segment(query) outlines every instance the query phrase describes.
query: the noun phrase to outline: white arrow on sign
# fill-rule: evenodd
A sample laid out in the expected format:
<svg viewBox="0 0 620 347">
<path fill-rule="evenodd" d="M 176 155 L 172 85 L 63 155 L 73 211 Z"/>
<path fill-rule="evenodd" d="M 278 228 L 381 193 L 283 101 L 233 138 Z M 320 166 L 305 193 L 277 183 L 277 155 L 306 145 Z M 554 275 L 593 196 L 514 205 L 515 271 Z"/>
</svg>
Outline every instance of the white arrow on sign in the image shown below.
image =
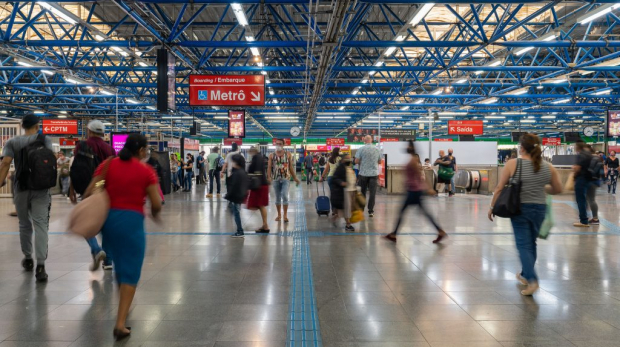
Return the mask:
<svg viewBox="0 0 620 347">
<path fill-rule="evenodd" d="M 251 101 L 259 102 L 261 99 L 261 94 L 262 93 L 258 92 L 257 93 L 251 92 L 252 97 Z"/>
<path fill-rule="evenodd" d="M 43 129 L 47 132 L 50 130 L 48 129 L 50 128 L 46 127 Z"/>
<path fill-rule="evenodd" d="M 450 131 L 453 132 L 454 131 L 454 127 L 450 127 Z"/>
</svg>

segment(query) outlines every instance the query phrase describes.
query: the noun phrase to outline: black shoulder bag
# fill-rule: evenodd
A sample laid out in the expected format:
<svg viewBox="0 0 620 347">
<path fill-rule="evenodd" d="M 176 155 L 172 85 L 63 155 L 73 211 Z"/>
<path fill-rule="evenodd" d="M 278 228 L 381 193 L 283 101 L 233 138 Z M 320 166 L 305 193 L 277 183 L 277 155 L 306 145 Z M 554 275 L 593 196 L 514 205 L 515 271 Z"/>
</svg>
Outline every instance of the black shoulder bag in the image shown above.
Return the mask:
<svg viewBox="0 0 620 347">
<path fill-rule="evenodd" d="M 493 208 L 493 215 L 504 218 L 508 218 L 519 215 L 521 212 L 521 203 L 520 199 L 521 185 L 521 165 L 522 167 L 521 159 L 517 159 L 517 165 L 514 176 L 510 178 L 508 183 L 501 192 Z M 515 178 L 518 171 L 518 179 Z"/>
</svg>

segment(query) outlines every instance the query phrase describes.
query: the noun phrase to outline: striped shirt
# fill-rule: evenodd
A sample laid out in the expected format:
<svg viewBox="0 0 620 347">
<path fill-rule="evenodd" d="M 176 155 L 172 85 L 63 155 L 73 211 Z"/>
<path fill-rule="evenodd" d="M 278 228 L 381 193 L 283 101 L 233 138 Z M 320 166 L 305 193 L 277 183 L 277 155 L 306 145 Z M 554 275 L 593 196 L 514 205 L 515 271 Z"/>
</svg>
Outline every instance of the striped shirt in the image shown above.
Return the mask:
<svg viewBox="0 0 620 347">
<path fill-rule="evenodd" d="M 521 181 L 521 191 L 520 196 L 522 204 L 546 204 L 545 184 L 546 185 L 551 183 L 551 175 L 550 164 L 543 161 L 539 171 L 535 172 L 531 160 L 520 159 L 521 173 L 520 179 Z M 519 168 L 515 173 L 515 177 L 519 179 Z"/>
</svg>

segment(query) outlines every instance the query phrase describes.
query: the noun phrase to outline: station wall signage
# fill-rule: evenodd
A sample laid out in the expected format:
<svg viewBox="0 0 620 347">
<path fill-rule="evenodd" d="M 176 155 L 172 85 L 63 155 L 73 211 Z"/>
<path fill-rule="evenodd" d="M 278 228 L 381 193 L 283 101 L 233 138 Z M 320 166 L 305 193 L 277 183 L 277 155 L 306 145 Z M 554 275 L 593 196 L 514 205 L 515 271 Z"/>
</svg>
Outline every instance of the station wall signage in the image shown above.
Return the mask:
<svg viewBox="0 0 620 347">
<path fill-rule="evenodd" d="M 228 138 L 245 138 L 245 111 L 241 110 L 228 110 Z"/>
<path fill-rule="evenodd" d="M 229 146 L 233 144 L 233 143 L 237 143 L 237 145 L 241 146 L 243 141 L 242 139 L 234 138 L 226 138 L 228 139 L 223 139 L 223 145 Z"/>
<path fill-rule="evenodd" d="M 394 138 L 402 140 L 410 140 L 408 139 L 415 140 L 416 138 L 416 130 L 394 129 L 387 129 L 383 130 L 383 128 L 380 133 L 381 137 L 392 138 Z"/>
<path fill-rule="evenodd" d="M 186 151 L 195 151 L 199 150 L 200 144 L 199 140 L 196 139 L 184 138 L 184 142 L 183 140 L 184 145 L 183 150 Z"/>
<path fill-rule="evenodd" d="M 326 141 L 326 145 L 335 146 L 343 146 L 345 143 L 345 139 L 343 138 L 327 138 Z"/>
<path fill-rule="evenodd" d="M 561 145 L 561 138 L 557 137 L 558 138 L 543 138 L 542 141 L 542 145 L 545 146 L 557 146 Z"/>
<path fill-rule="evenodd" d="M 190 75 L 189 96 L 190 106 L 265 106 L 265 80 L 264 75 Z"/>
<path fill-rule="evenodd" d="M 458 120 L 459 121 L 448 121 L 448 135 L 483 135 L 483 121 L 473 120 L 462 121 Z"/>
<path fill-rule="evenodd" d="M 454 140 L 451 138 L 434 138 L 433 141 L 438 142 L 451 142 Z"/>
<path fill-rule="evenodd" d="M 43 120 L 42 125 L 43 130 L 43 134 L 59 134 L 78 135 L 78 120 Z"/>
<path fill-rule="evenodd" d="M 74 147 L 78 141 L 77 139 L 69 138 L 60 138 L 59 141 L 59 145 L 62 146 L 67 146 Z"/>
<path fill-rule="evenodd" d="M 363 142 L 363 138 L 367 135 L 373 136 L 373 140 L 377 135 L 378 137 L 378 130 L 376 129 L 367 129 L 355 128 L 351 128 L 347 130 L 347 142 Z"/>
</svg>

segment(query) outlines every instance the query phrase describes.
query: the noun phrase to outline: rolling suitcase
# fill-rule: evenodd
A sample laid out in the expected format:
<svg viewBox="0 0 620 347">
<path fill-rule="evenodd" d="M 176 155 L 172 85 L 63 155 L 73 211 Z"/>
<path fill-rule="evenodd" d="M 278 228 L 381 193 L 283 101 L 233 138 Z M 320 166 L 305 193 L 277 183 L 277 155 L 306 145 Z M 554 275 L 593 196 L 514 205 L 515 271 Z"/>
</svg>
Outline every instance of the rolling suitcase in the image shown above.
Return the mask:
<svg viewBox="0 0 620 347">
<path fill-rule="evenodd" d="M 323 192 L 324 196 L 318 196 L 315 203 L 315 207 L 318 215 L 324 215 L 329 216 L 331 208 L 330 199 L 325 195 L 324 182 L 322 182 Z M 317 183 L 317 195 L 319 194 L 318 185 Z"/>
</svg>

